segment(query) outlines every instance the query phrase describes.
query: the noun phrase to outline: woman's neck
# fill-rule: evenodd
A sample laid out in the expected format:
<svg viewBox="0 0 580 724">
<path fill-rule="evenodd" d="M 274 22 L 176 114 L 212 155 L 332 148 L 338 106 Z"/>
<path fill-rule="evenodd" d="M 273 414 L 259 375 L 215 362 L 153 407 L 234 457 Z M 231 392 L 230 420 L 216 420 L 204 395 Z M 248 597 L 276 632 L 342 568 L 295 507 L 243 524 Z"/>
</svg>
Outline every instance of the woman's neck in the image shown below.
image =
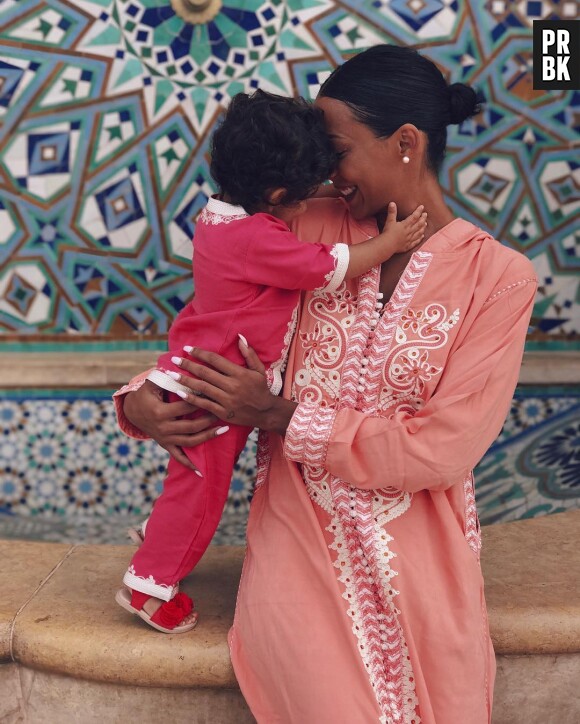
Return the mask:
<svg viewBox="0 0 580 724">
<path fill-rule="evenodd" d="M 453 220 L 455 216 L 445 203 L 442 190 L 436 178 L 428 178 L 417 189 L 401 195 L 403 197 L 397 200 L 398 214 L 398 219 L 402 220 L 411 214 L 419 204 L 423 204 L 427 213 L 427 224 L 424 241 Z M 380 212 L 376 217 L 379 230 L 383 229 L 386 219 L 386 210 Z"/>
</svg>

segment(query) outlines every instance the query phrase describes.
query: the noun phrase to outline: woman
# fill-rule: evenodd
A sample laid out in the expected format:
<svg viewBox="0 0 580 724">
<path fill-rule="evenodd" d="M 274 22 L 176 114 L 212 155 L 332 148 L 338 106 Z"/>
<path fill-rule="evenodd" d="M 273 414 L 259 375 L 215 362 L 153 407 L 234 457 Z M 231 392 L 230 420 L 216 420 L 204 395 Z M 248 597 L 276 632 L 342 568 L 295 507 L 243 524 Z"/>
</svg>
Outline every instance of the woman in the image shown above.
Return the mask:
<svg viewBox="0 0 580 724">
<path fill-rule="evenodd" d="M 399 255 L 332 294 L 306 294 L 286 373 L 283 399 L 270 396 L 253 350 L 245 348 L 248 370 L 197 348 L 192 354 L 205 365 L 183 359 L 182 367 L 199 379 L 181 378 L 192 389 L 188 401 L 209 412 L 204 421 L 176 420 L 189 409 L 182 403 L 164 404 L 145 386 L 125 397 L 123 428 L 151 435 L 177 457 L 183 447 L 212 437 L 215 418 L 262 428 L 258 482 L 248 521 L 247 552 L 230 640 L 233 665 L 245 698 L 259 723 L 312 724 L 390 722 L 442 724 L 482 724 L 490 720 L 495 663 L 488 630 L 479 559 L 480 540 L 471 471 L 502 428 L 516 382 L 536 285 L 532 264 L 465 220 L 453 219 L 436 177 L 444 156 L 447 124 L 461 122 L 478 111 L 474 91 L 458 83 L 449 87 L 433 63 L 407 48 L 377 46 L 347 61 L 324 83 L 317 101 L 341 161 L 333 185 L 344 198 L 315 200 L 294 228 L 299 236 L 332 244 L 339 240 L 354 244 L 375 234 L 384 222 L 387 203 L 394 200 L 402 217 L 422 202 L 429 215 L 425 242 L 411 254 Z"/>
</svg>

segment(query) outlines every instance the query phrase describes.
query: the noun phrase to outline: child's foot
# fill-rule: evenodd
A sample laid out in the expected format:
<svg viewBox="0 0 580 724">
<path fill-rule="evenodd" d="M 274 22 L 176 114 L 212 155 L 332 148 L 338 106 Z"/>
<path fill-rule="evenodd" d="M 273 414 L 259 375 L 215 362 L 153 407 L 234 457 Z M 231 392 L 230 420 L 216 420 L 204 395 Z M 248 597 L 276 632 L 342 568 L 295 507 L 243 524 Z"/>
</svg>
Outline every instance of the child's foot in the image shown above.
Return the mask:
<svg viewBox="0 0 580 724">
<path fill-rule="evenodd" d="M 193 611 L 193 600 L 183 593 L 179 593 L 169 601 L 164 601 L 139 592 L 124 588 L 118 591 L 115 598 L 118 604 L 131 613 L 137 615 L 155 629 L 167 633 L 184 633 L 191 630 L 198 624 L 198 612 Z"/>
</svg>

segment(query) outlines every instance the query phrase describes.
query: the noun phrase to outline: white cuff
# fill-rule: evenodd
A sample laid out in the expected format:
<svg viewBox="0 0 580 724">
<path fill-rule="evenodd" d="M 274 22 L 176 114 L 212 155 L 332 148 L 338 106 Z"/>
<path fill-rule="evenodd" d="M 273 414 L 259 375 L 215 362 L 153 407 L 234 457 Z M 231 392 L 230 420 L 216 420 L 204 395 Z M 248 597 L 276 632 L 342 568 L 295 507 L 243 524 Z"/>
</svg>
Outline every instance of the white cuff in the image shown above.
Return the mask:
<svg viewBox="0 0 580 724">
<path fill-rule="evenodd" d="M 172 378 L 165 372 L 155 369 L 148 374 L 147 379 L 163 389 L 175 393 L 182 391 L 186 393 L 190 393 L 190 389 Z"/>
<path fill-rule="evenodd" d="M 344 279 L 349 266 L 350 256 L 349 245 L 342 243 L 337 243 L 331 248 L 330 252 L 336 260 L 335 270 L 326 286 L 321 289 L 325 292 L 332 293 L 336 291 Z"/>
</svg>

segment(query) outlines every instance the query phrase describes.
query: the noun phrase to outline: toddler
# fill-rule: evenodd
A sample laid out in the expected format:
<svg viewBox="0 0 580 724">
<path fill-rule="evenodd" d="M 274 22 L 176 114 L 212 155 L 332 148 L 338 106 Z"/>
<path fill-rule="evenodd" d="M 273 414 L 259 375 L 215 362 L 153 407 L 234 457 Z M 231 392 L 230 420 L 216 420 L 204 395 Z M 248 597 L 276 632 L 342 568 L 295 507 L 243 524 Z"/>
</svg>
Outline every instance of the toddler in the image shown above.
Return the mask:
<svg viewBox="0 0 580 724">
<path fill-rule="evenodd" d="M 216 352 L 237 363 L 245 363 L 239 347 L 239 332 L 243 331 L 266 368 L 270 391 L 277 395 L 282 387 L 282 374 L 293 333 L 301 290 L 316 290 L 332 295 L 345 280 L 358 276 L 397 253 L 409 250 L 422 240 L 427 219 L 421 205 L 406 219 L 397 223 L 395 205 L 391 203 L 383 233 L 359 245 L 308 243 L 297 239 L 287 224 L 306 209 L 306 201 L 333 172 L 337 158 L 324 129 L 322 113 L 301 98 L 294 99 L 257 91 L 252 95 L 240 94 L 234 97 L 212 140 L 211 171 L 220 193 L 208 201 L 199 218 L 194 235 L 194 298 L 180 313 L 169 330 L 168 353 L 161 356 L 147 379 L 167 391 L 168 400 L 176 400 L 188 390 L 178 382 L 184 371 L 173 360 L 193 345 Z M 210 544 L 226 501 L 233 467 L 252 429 L 231 424 L 212 440 L 183 451 L 198 470 L 196 478 L 190 470 L 171 457 L 162 492 L 147 523 L 146 534 L 123 579 L 125 586 L 116 595 L 117 602 L 158 630 L 177 634 L 192 629 L 198 621 L 190 598 L 177 590 L 180 580 L 190 573 Z"/>
</svg>

